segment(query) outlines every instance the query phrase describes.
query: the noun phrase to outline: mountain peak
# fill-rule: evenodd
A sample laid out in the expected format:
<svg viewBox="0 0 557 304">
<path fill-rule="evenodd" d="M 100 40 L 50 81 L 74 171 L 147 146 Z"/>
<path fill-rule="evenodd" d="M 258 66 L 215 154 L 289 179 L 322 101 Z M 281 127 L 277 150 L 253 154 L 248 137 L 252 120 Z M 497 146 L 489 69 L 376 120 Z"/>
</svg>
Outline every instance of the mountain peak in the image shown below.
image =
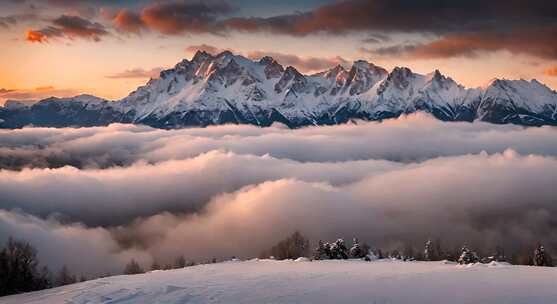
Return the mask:
<svg viewBox="0 0 557 304">
<path fill-rule="evenodd" d="M 425 75 L 412 72 L 409 68 L 396 67 L 390 72 L 364 60 L 356 60 L 348 71 L 341 65 L 337 65 L 323 72 L 306 76 L 292 66 L 284 67 L 270 56 L 265 56 L 257 61 L 225 51 L 215 56 L 201 50 L 196 52 L 191 61 L 184 59 L 173 68 L 161 72 L 161 77 L 150 81 L 119 101 L 113 102 L 87 95 L 70 98 L 48 98 L 28 108 L 22 107 L 18 110 L 2 109 L 0 113 L 0 127 L 21 127 L 30 123 L 40 126 L 81 126 L 85 120 L 89 125 L 116 123 L 141 123 L 164 128 L 188 126 L 202 126 L 226 123 L 248 123 L 263 126 L 279 121 L 293 127 L 342 123 L 354 118 L 373 120 L 378 120 L 418 111 L 425 111 L 443 120 L 459 120 L 472 121 L 476 119 L 499 123 L 513 123 L 529 125 L 557 124 L 557 93 L 537 81 L 495 79 L 484 89 L 467 89 L 437 70 Z"/>
<path fill-rule="evenodd" d="M 439 80 L 445 79 L 445 76 L 437 69 L 435 69 L 432 75 L 432 79 Z"/>
<path fill-rule="evenodd" d="M 323 75 L 325 78 L 330 79 L 335 79 L 340 75 L 347 73 L 346 69 L 341 65 L 340 64 L 324 72 L 316 74 L 319 75 Z"/>
<path fill-rule="evenodd" d="M 231 57 L 235 55 L 230 51 L 229 50 L 225 50 L 215 56 L 216 57 L 218 58 L 223 57 Z"/>
<path fill-rule="evenodd" d="M 391 71 L 390 75 L 392 75 L 398 77 L 409 77 L 413 75 L 413 73 L 410 68 L 405 67 L 401 67 L 397 66 Z"/>
<path fill-rule="evenodd" d="M 265 56 L 263 57 L 259 60 L 259 64 L 264 65 L 268 65 L 272 63 L 276 62 L 274 58 L 270 56 Z"/>
<path fill-rule="evenodd" d="M 264 56 L 266 57 L 261 58 L 259 62 L 259 64 L 265 66 L 264 71 L 266 79 L 279 78 L 284 73 L 284 69 L 282 65 L 278 63 L 275 59 L 269 56 Z"/>
<path fill-rule="evenodd" d="M 198 50 L 193 57 L 191 61 L 197 63 L 198 63 L 202 62 L 210 58 L 212 58 L 214 57 L 210 54 L 203 50 Z"/>
</svg>

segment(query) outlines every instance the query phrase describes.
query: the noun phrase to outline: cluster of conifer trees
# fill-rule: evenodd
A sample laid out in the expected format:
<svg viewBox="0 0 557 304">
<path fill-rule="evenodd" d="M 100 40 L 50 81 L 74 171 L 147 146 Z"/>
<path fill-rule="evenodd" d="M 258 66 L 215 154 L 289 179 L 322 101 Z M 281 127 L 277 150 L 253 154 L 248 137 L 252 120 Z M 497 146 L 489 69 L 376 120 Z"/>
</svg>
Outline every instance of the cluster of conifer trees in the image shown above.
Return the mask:
<svg viewBox="0 0 557 304">
<path fill-rule="evenodd" d="M 176 258 L 173 264 L 164 264 L 163 266 L 155 261 L 151 264 L 150 271 L 159 270 L 163 270 L 178 269 L 193 266 L 197 264 L 192 261 L 187 261 L 183 255 Z M 146 272 L 142 266 L 134 259 L 130 259 L 132 260 L 125 266 L 124 270 L 124 274 L 130 275 L 137 274 L 145 273 Z M 217 259 L 213 259 L 206 263 L 215 263 Z"/>
<path fill-rule="evenodd" d="M 20 293 L 38 290 L 65 285 L 72 284 L 78 281 L 75 276 L 70 274 L 70 272 L 66 266 L 62 267 L 58 273 L 54 274 L 45 266 L 41 267 L 37 255 L 37 251 L 27 242 L 20 240 L 9 238 L 4 248 L 0 249 L 0 296 Z M 80 281 L 86 280 L 83 276 Z"/>
<path fill-rule="evenodd" d="M 350 248 L 342 238 L 330 243 L 319 240 L 317 247 L 310 256 L 309 249 L 309 239 L 303 236 L 300 232 L 296 231 L 295 233 L 281 241 L 270 249 L 261 253 L 259 257 L 264 258 L 271 257 L 275 259 L 295 259 L 299 257 L 308 257 L 315 260 L 338 259 L 344 259 L 355 258 L 369 260 L 388 258 L 409 261 L 437 261 L 446 260 L 456 262 L 462 264 L 500 262 L 507 262 L 511 264 L 539 266 L 553 266 L 552 258 L 543 245 L 539 244 L 536 245 L 533 254 L 514 255 L 510 258 L 507 258 L 502 247 L 496 246 L 490 254 L 481 255 L 469 248 L 465 245 L 459 248 L 448 250 L 443 249 L 440 241 L 433 242 L 431 239 L 426 242 L 423 250 L 416 250 L 411 246 L 407 245 L 401 250 L 396 249 L 389 251 L 378 249 L 372 249 L 366 242 L 362 243 L 355 237 Z"/>
<path fill-rule="evenodd" d="M 500 262 L 508 262 L 512 264 L 517 264 L 537 266 L 553 266 L 552 258 L 543 245 L 537 244 L 533 253 L 522 255 L 514 255 L 509 260 L 505 255 L 504 250 L 500 247 L 495 247 L 493 253 L 489 255 L 481 255 L 464 245 L 460 249 L 443 250 L 440 240 L 435 242 L 428 240 L 425 244 L 423 251 L 417 250 L 410 246 L 406 246 L 401 250 L 384 251 L 380 249 L 372 249 L 369 245 L 354 238 L 350 248 L 342 238 L 330 243 L 319 240 L 317 247 L 312 253 L 310 246 L 310 240 L 297 231 L 260 254 L 260 258 L 289 259 L 296 259 L 302 257 L 311 258 L 315 260 L 338 259 L 361 259 L 370 260 L 387 258 L 408 261 L 418 260 L 431 261 L 449 260 L 462 264 Z M 86 281 L 84 276 L 78 280 L 65 265 L 55 275 L 45 266 L 41 267 L 37 255 L 37 251 L 27 242 L 10 238 L 0 252 L 0 296 L 32 291 L 71 284 L 81 281 Z M 156 262 L 152 264 L 150 270 L 162 270 L 182 268 L 195 265 L 194 261 L 187 261 L 184 256 L 178 256 L 173 264 L 166 264 L 162 266 Z M 133 258 L 125 267 L 124 274 L 136 274 L 145 273 L 144 268 Z M 215 263 L 217 259 L 213 259 L 205 263 Z"/>
</svg>

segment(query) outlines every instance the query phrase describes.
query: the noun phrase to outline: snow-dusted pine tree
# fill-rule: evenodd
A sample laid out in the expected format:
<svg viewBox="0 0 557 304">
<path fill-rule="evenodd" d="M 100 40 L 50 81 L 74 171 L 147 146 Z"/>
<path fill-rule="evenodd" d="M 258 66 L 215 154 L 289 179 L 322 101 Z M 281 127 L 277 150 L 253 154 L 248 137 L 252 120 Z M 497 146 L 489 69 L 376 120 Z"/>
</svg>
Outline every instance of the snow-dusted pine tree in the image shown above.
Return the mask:
<svg viewBox="0 0 557 304">
<path fill-rule="evenodd" d="M 351 259 L 352 258 L 363 258 L 368 253 L 366 252 L 365 252 L 360 244 L 358 239 L 356 238 L 357 237 L 353 238 L 353 245 L 349 251 Z"/>
<path fill-rule="evenodd" d="M 540 244 L 538 244 L 534 252 L 534 255 L 533 262 L 535 266 L 551 266 L 551 264 L 550 259 L 549 259 L 544 246 Z"/>
<path fill-rule="evenodd" d="M 479 258 L 477 254 L 474 252 L 468 249 L 466 245 L 464 245 L 461 250 L 462 253 L 461 254 L 458 260 L 459 264 L 468 264 L 475 263 L 479 262 Z"/>
<path fill-rule="evenodd" d="M 318 247 L 315 249 L 313 258 L 316 260 L 323 260 L 330 259 L 330 244 L 322 241 L 323 240 L 319 240 Z"/>
<path fill-rule="evenodd" d="M 505 253 L 503 248 L 499 246 L 498 245 L 495 249 L 495 252 L 493 256 L 492 260 L 498 262 L 506 262 L 507 259 L 506 258 Z"/>
<path fill-rule="evenodd" d="M 331 245 L 331 258 L 334 259 L 347 259 L 348 257 L 348 251 L 347 247 L 346 247 L 343 239 L 338 239 L 337 241 L 332 244 Z"/>
<path fill-rule="evenodd" d="M 428 240 L 425 245 L 424 254 L 424 260 L 427 261 L 434 261 L 438 260 L 437 253 L 436 255 L 436 250 L 434 249 L 433 242 L 430 240 Z"/>
</svg>

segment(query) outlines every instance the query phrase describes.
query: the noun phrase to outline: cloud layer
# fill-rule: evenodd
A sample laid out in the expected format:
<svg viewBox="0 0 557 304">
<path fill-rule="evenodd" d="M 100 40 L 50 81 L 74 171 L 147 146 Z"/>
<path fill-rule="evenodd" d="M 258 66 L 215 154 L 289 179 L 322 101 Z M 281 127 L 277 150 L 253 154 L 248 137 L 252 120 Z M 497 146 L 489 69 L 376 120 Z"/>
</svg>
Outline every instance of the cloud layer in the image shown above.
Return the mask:
<svg viewBox="0 0 557 304">
<path fill-rule="evenodd" d="M 497 245 L 504 246 L 510 255 L 540 240 L 551 250 L 557 249 L 556 241 L 546 238 L 557 233 L 557 224 L 552 217 L 557 211 L 553 190 L 557 185 L 557 129 L 550 127 L 534 128 L 478 123 L 443 123 L 422 114 L 377 123 L 364 123 L 290 130 L 280 127 L 225 126 L 176 130 L 158 130 L 143 126 L 121 125 L 93 128 L 65 129 L 30 128 L 0 132 L 0 219 L 0 243 L 10 235 L 28 239 L 38 248 L 42 258 L 54 268 L 66 263 L 83 273 L 118 272 L 132 255 L 147 266 L 153 260 L 169 264 L 179 254 L 198 261 L 233 256 L 252 257 L 298 228 L 313 240 L 358 237 L 376 247 L 397 248 L 409 243 L 419 248 L 428 237 L 441 238 L 448 249 L 466 243 L 487 254 Z M 76 258 L 66 253 L 88 251 L 88 261 Z"/>
<path fill-rule="evenodd" d="M 247 4 L 224 0 L 178 0 L 158 1 L 152 0 L 132 4 L 125 1 L 46 1 L 45 5 L 66 9 L 62 15 L 48 21 L 47 25 L 27 32 L 26 39 L 31 42 L 45 42 L 62 38 L 98 41 L 115 32 L 128 36 L 150 33 L 172 36 L 188 34 L 212 34 L 222 37 L 234 32 L 253 33 L 270 33 L 298 37 L 314 35 L 349 35 L 355 33 L 362 33 L 369 36 L 367 42 L 387 42 L 398 34 L 413 35 L 412 43 L 402 40 L 396 41 L 394 45 L 382 45 L 370 51 L 375 55 L 387 55 L 394 57 L 404 54 L 413 59 L 440 59 L 465 56 L 470 57 L 484 53 L 505 50 L 515 54 L 532 56 L 545 60 L 556 60 L 557 49 L 554 40 L 557 30 L 557 8 L 555 4 L 542 0 L 532 0 L 526 5 L 520 1 L 485 1 L 475 0 L 465 1 L 347 0 L 328 3 L 303 11 L 268 16 L 264 14 L 246 15 L 244 11 L 250 11 Z M 45 17 L 39 17 L 33 13 L 24 13 L 0 17 L 0 27 L 9 27 L 21 21 L 44 22 Z M 325 66 L 324 62 L 310 63 L 316 70 Z"/>
<path fill-rule="evenodd" d="M 146 78 L 158 78 L 160 74 L 160 72 L 164 69 L 161 67 L 156 67 L 149 70 L 146 70 L 142 68 L 138 68 L 132 69 L 106 76 L 107 78 L 114 79 L 123 79 Z"/>
<path fill-rule="evenodd" d="M 26 37 L 29 42 L 37 42 L 42 43 L 54 39 L 65 37 L 71 39 L 75 39 L 79 38 L 99 42 L 103 36 L 109 35 L 109 33 L 102 24 L 90 21 L 78 16 L 63 15 L 51 21 L 52 24 L 40 30 L 29 30 Z"/>
</svg>

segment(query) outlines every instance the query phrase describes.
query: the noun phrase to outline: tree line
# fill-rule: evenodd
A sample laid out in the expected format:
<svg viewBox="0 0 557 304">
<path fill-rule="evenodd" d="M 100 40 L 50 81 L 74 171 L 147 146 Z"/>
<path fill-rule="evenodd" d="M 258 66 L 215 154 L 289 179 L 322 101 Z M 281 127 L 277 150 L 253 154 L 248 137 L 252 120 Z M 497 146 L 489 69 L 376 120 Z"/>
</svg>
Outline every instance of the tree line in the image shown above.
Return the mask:
<svg viewBox="0 0 557 304">
<path fill-rule="evenodd" d="M 65 264 L 58 272 L 52 273 L 47 266 L 41 266 L 40 262 L 37 255 L 37 250 L 29 243 L 23 240 L 17 240 L 10 237 L 3 248 L 0 249 L 0 296 L 3 296 L 34 291 L 67 285 L 88 280 L 85 276 L 76 277 Z M 173 264 L 166 264 L 162 266 L 155 262 L 151 265 L 151 270 L 164 270 L 182 268 L 195 265 L 194 261 L 187 261 L 183 255 L 176 258 Z M 123 274 L 138 274 L 146 272 L 134 258 L 123 269 Z M 207 263 L 215 263 L 217 259 L 212 259 Z"/>
<path fill-rule="evenodd" d="M 309 239 L 297 231 L 280 241 L 276 245 L 260 254 L 259 258 L 288 259 L 295 259 L 301 257 L 307 257 L 316 260 L 341 259 L 361 259 L 370 260 L 387 258 L 408 261 L 436 261 L 447 260 L 462 264 L 500 262 L 505 262 L 516 265 L 546 266 L 550 267 L 554 266 L 551 255 L 541 243 L 536 244 L 533 251 L 529 253 L 517 254 L 507 257 L 502 247 L 496 246 L 490 254 L 481 255 L 465 245 L 450 250 L 442 248 L 441 241 L 426 240 L 422 250 L 417 250 L 408 244 L 402 248 L 388 251 L 379 248 L 373 249 L 366 243 L 354 238 L 350 247 L 341 237 L 333 242 L 326 242 L 320 239 L 317 246 L 312 252 L 309 246 Z"/>
<path fill-rule="evenodd" d="M 71 274 L 68 268 L 64 265 L 57 273 L 53 273 L 45 266 L 41 266 L 37 256 L 37 250 L 26 241 L 9 238 L 5 246 L 0 252 L 0 296 L 33 291 L 76 283 L 78 280 L 75 276 Z M 85 277 L 81 277 L 79 281 L 84 281 Z"/>
<path fill-rule="evenodd" d="M 517 265 L 526 265 L 551 267 L 554 265 L 551 255 L 542 244 L 538 243 L 532 252 L 507 257 L 502 247 L 496 246 L 491 254 L 480 254 L 465 245 L 451 250 L 444 249 L 440 241 L 427 240 L 421 250 L 417 250 L 409 245 L 389 251 L 378 248 L 373 249 L 366 243 L 354 238 L 349 246 L 341 237 L 333 242 L 327 242 L 320 240 L 315 248 L 310 248 L 310 240 L 301 233 L 296 231 L 267 250 L 260 253 L 259 258 L 270 258 L 279 260 L 305 258 L 316 260 L 347 259 L 362 259 L 368 261 L 387 258 L 408 261 L 438 261 L 445 260 L 457 262 L 461 264 L 500 262 L 506 262 Z M 6 244 L 0 251 L 0 296 L 22 293 L 71 284 L 88 280 L 83 276 L 78 278 L 69 271 L 68 267 L 64 266 L 57 272 L 53 273 L 45 266 L 41 266 L 37 256 L 37 250 L 26 241 L 9 238 Z M 162 265 L 155 261 L 148 270 L 163 270 L 183 268 L 196 265 L 194 261 L 189 261 L 182 255 L 176 258 L 174 263 Z M 147 272 L 134 258 L 123 269 L 124 274 L 132 275 Z M 215 263 L 218 261 L 214 258 L 203 263 Z"/>
</svg>

